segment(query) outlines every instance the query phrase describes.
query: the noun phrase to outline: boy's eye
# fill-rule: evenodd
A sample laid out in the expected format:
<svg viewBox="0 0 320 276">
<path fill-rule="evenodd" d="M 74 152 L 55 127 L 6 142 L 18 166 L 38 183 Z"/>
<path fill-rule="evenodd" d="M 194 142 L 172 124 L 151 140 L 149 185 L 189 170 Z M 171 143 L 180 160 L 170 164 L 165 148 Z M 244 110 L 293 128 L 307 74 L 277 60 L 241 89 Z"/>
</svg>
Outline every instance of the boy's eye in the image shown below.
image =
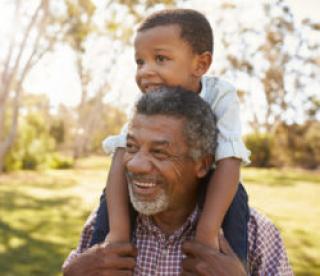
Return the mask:
<svg viewBox="0 0 320 276">
<path fill-rule="evenodd" d="M 168 60 L 168 58 L 162 55 L 157 55 L 156 58 L 156 62 L 161 63 Z"/>
<path fill-rule="evenodd" d="M 139 67 L 140 66 L 144 64 L 144 61 L 141 59 L 136 59 L 136 63 Z"/>
</svg>

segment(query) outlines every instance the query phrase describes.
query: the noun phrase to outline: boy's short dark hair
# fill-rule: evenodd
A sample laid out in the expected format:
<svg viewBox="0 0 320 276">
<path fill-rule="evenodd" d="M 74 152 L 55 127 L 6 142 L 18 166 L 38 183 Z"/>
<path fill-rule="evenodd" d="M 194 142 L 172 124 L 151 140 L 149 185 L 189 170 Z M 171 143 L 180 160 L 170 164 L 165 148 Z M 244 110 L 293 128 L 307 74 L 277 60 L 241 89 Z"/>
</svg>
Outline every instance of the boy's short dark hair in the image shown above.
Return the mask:
<svg viewBox="0 0 320 276">
<path fill-rule="evenodd" d="M 185 40 L 191 47 L 195 53 L 200 54 L 206 51 L 213 52 L 213 32 L 209 22 L 204 15 L 197 11 L 190 9 L 167 9 L 152 14 L 145 19 L 138 28 L 138 32 L 150 29 L 156 27 L 175 24 L 179 26 L 181 30 L 181 38 Z"/>
</svg>

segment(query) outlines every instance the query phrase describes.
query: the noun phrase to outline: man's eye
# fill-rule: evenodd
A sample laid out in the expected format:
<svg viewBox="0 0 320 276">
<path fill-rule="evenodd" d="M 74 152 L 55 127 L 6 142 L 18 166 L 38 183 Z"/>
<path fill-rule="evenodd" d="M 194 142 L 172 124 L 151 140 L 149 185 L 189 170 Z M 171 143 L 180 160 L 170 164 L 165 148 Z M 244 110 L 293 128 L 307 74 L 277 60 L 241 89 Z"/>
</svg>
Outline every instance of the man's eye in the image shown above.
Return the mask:
<svg viewBox="0 0 320 276">
<path fill-rule="evenodd" d="M 162 55 L 157 55 L 156 58 L 156 62 L 161 63 L 168 60 L 168 58 Z"/>
<path fill-rule="evenodd" d="M 162 150 L 159 150 L 155 149 L 154 151 L 153 149 L 153 154 L 156 158 L 161 159 L 165 159 L 169 157 L 169 155 L 167 154 L 168 153 Z"/>
</svg>

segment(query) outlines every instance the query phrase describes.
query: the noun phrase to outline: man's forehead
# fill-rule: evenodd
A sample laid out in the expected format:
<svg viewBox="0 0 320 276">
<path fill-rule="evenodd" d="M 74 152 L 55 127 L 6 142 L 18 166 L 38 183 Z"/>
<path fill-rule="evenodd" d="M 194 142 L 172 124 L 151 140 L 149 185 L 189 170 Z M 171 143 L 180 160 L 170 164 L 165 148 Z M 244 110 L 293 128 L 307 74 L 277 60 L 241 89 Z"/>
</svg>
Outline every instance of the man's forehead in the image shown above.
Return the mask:
<svg viewBox="0 0 320 276">
<path fill-rule="evenodd" d="M 143 132 L 142 135 L 150 135 L 154 134 L 153 139 L 160 141 L 165 140 L 169 141 L 175 138 L 174 140 L 184 137 L 183 136 L 184 119 L 168 115 L 153 115 L 135 114 L 130 121 L 128 129 L 128 133 L 134 136 L 140 133 L 138 132 Z M 150 138 L 152 137 L 143 137 L 146 138 Z"/>
</svg>

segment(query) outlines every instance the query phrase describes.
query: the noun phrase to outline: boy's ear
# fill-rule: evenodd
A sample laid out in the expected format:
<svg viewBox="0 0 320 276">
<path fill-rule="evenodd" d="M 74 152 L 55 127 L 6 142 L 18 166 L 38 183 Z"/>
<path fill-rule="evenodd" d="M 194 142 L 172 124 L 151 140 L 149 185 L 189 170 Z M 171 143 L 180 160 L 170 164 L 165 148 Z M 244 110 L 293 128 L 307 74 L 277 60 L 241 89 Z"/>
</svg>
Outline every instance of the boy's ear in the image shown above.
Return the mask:
<svg viewBox="0 0 320 276">
<path fill-rule="evenodd" d="M 203 157 L 196 161 L 196 174 L 198 178 L 202 178 L 202 177 L 206 176 L 206 175 L 210 169 L 212 164 L 213 160 L 214 157 L 212 155 L 208 155 L 204 157 Z"/>
<path fill-rule="evenodd" d="M 212 53 L 208 51 L 202 53 L 197 55 L 197 57 L 195 69 L 194 73 L 196 77 L 200 77 L 206 73 L 210 66 L 212 62 Z"/>
</svg>

